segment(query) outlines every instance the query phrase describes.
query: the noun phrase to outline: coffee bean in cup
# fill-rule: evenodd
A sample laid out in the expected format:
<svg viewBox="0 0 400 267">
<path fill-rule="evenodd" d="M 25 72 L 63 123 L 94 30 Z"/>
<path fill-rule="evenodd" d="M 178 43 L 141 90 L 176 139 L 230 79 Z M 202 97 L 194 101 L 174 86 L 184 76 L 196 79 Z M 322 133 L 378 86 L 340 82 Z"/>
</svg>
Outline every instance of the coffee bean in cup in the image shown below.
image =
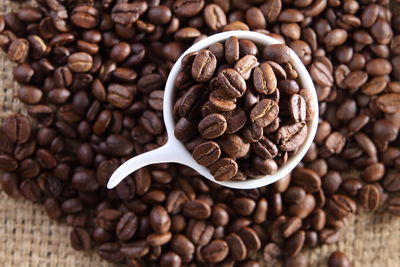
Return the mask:
<svg viewBox="0 0 400 267">
<path fill-rule="evenodd" d="M 295 154 L 305 140 L 308 132 L 307 122 L 313 117 L 314 104 L 302 88 L 296 71 L 290 63 L 290 48 L 282 43 L 263 47 L 247 39 L 239 40 L 233 35 L 224 42 L 212 44 L 208 49 L 189 53 L 182 58 L 181 70 L 176 81 L 177 98 L 174 107 L 176 121 L 175 136 L 187 145 L 194 140 L 199 140 L 197 145 L 191 149 L 193 158 L 201 165 L 208 167 L 217 181 L 235 180 L 243 180 L 274 174 L 289 158 Z M 188 86 L 182 87 L 182 76 Z"/>
</svg>

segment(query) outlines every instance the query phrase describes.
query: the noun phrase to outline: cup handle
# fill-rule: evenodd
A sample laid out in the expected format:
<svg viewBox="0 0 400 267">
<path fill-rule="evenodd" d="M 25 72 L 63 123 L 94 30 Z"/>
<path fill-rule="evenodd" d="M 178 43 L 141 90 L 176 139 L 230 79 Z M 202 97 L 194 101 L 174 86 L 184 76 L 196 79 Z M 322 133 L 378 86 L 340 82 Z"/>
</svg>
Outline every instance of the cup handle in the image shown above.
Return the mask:
<svg viewBox="0 0 400 267">
<path fill-rule="evenodd" d="M 166 163 L 179 162 L 179 158 L 176 157 L 171 142 L 167 142 L 166 144 L 158 148 L 153 150 L 136 156 L 132 158 L 125 162 L 115 170 L 107 184 L 107 188 L 111 189 L 115 187 L 124 179 L 129 175 L 137 170 L 141 168 L 152 164 L 161 163 Z"/>
</svg>

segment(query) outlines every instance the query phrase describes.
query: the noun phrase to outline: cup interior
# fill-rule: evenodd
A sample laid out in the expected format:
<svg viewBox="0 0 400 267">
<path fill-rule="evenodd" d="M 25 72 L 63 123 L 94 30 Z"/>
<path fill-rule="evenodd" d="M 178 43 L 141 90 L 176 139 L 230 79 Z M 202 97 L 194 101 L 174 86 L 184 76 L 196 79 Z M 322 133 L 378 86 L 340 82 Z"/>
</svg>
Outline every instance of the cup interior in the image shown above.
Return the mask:
<svg viewBox="0 0 400 267">
<path fill-rule="evenodd" d="M 289 174 L 299 163 L 310 147 L 317 131 L 319 115 L 318 105 L 318 101 L 314 85 L 310 76 L 306 68 L 294 51 L 290 50 L 290 62 L 294 68 L 298 73 L 301 87 L 310 91 L 315 111 L 314 117 L 307 122 L 308 130 L 307 136 L 304 142 L 300 147 L 296 154 L 292 155 L 285 164 L 281 166 L 275 174 L 256 179 L 250 179 L 243 181 L 216 181 L 209 172 L 207 168 L 198 164 L 194 160 L 190 160 L 188 166 L 190 167 L 194 161 L 198 165 L 195 169 L 210 175 L 202 175 L 221 185 L 232 188 L 241 189 L 248 189 L 261 187 L 273 183 Z M 235 36 L 239 39 L 246 39 L 252 41 L 259 46 L 266 46 L 274 44 L 281 44 L 278 40 L 260 33 L 248 31 L 230 31 L 216 34 L 208 37 L 196 43 L 184 52 L 174 65 L 168 77 L 165 89 L 164 98 L 163 114 L 168 137 L 168 142 L 173 142 L 177 146 L 183 147 L 188 154 L 184 156 L 192 157 L 190 153 L 186 150 L 181 142 L 175 138 L 174 134 L 175 122 L 173 116 L 173 108 L 175 100 L 175 80 L 181 68 L 181 60 L 186 54 L 208 48 L 211 44 L 224 41 L 230 37 Z"/>
</svg>

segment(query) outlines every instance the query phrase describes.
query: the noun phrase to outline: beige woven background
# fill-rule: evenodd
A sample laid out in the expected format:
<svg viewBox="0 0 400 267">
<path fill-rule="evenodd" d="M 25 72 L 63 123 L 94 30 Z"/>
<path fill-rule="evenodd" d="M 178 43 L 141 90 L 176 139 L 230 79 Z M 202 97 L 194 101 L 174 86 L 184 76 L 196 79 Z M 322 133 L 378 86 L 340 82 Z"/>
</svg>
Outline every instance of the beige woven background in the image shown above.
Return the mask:
<svg viewBox="0 0 400 267">
<path fill-rule="evenodd" d="M 94 253 L 84 253 L 73 250 L 69 244 L 69 236 L 70 228 L 49 219 L 45 213 L 43 207 L 21 199 L 11 199 L 0 190 L 0 266 L 86 266 L 111 266 L 107 262 L 103 261 Z M 385 267 L 395 267 L 400 266 L 400 219 L 388 215 L 376 214 L 376 215 L 364 213 L 353 217 L 348 227 L 342 231 L 341 240 L 338 244 L 320 247 L 306 252 L 311 266 L 326 266 L 327 257 L 336 249 L 343 251 L 348 255 L 354 267 L 368 267 L 372 266 Z M 18 112 L 25 113 L 24 106 L 15 98 L 16 83 L 12 81 L 12 69 L 13 65 L 8 62 L 3 52 L 0 52 L 0 120 L 12 112 Z M 18 5 L 8 0 L 0 0 L 0 14 L 16 9 Z"/>
</svg>

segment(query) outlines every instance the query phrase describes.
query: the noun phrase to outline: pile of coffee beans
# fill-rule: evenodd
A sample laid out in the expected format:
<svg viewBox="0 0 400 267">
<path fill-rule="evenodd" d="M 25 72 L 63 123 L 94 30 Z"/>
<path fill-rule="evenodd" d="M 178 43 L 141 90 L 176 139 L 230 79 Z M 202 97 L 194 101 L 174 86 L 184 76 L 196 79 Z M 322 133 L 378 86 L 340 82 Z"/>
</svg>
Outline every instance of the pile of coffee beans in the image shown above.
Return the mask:
<svg viewBox="0 0 400 267">
<path fill-rule="evenodd" d="M 282 43 L 259 48 L 252 41 L 232 36 L 223 43 L 215 43 L 207 49 L 190 53 L 182 58 L 181 69 L 175 83 L 181 96 L 175 101 L 174 114 L 176 121 L 175 136 L 191 150 L 194 159 L 201 165 L 209 167 L 211 173 L 217 181 L 236 180 L 242 181 L 248 178 L 258 178 L 276 173 L 279 166 L 285 164 L 289 157 L 295 154 L 307 137 L 308 129 L 306 122 L 314 117 L 314 109 L 310 91 L 301 87 L 298 82 L 298 74 L 290 62 L 290 48 Z"/>
<path fill-rule="evenodd" d="M 340 236 L 340 229 L 345 227 L 353 214 L 362 211 L 385 211 L 400 217 L 400 143 L 398 135 L 400 124 L 400 16 L 391 15 L 387 0 L 316 0 L 310 1 L 262 0 L 179 0 L 173 1 L 147 0 L 37 0 L 39 7 L 26 7 L 0 16 L 0 46 L 16 64 L 13 73 L 20 86 L 13 95 L 27 105 L 27 116 L 12 114 L 2 121 L 0 133 L 0 179 L 3 191 L 12 196 L 21 195 L 31 201 L 42 204 L 49 217 L 71 226 L 71 245 L 78 250 L 95 249 L 102 259 L 134 266 L 191 266 L 216 263 L 220 266 L 260 266 L 255 257 L 261 257 L 268 266 L 281 258 L 284 266 L 307 266 L 304 249 L 337 242 Z M 320 121 L 317 134 L 311 147 L 301 163 L 291 174 L 270 186 L 249 190 L 234 190 L 222 187 L 203 178 L 189 168 L 174 164 L 158 164 L 141 169 L 126 179 L 115 189 L 107 190 L 106 185 L 111 173 L 124 161 L 133 156 L 163 146 L 167 137 L 162 121 L 163 88 L 171 67 L 185 49 L 200 39 L 220 31 L 249 29 L 274 37 L 287 45 L 298 54 L 313 78 L 319 98 Z"/>
</svg>

